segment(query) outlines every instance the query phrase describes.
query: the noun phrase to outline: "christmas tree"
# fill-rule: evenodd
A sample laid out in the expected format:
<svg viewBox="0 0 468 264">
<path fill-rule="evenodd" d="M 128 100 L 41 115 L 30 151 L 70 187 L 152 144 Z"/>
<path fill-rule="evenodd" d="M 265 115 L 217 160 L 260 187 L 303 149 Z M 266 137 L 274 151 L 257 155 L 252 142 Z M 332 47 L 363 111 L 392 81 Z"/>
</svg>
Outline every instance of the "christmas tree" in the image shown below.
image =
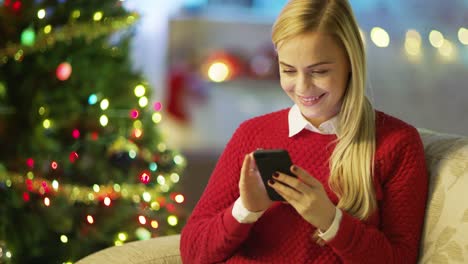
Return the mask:
<svg viewBox="0 0 468 264">
<path fill-rule="evenodd" d="M 129 55 L 129 44 L 138 15 L 130 12 L 122 6 L 122 1 L 110 0 L 91 1 L 87 0 L 0 0 L 0 202 L 0 263 L 59 263 L 72 262 L 100 249 L 134 240 L 179 233 L 185 215 L 180 205 L 185 197 L 174 189 L 185 166 L 185 159 L 178 152 L 168 149 L 159 133 L 158 124 L 161 120 L 161 103 L 152 101 L 150 87 L 139 73 L 132 71 Z"/>
</svg>

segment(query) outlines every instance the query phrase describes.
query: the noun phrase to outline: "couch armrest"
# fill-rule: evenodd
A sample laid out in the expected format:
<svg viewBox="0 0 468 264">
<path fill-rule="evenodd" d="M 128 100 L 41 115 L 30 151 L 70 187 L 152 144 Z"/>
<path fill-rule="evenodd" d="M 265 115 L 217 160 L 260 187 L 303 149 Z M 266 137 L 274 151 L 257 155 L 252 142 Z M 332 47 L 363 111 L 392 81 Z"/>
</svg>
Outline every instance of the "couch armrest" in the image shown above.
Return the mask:
<svg viewBox="0 0 468 264">
<path fill-rule="evenodd" d="M 78 261 L 76 264 L 125 264 L 163 264 L 182 263 L 180 256 L 179 246 L 180 240 L 180 235 L 164 236 L 147 240 L 127 243 L 121 246 L 116 246 L 101 250 L 86 257 Z"/>
</svg>

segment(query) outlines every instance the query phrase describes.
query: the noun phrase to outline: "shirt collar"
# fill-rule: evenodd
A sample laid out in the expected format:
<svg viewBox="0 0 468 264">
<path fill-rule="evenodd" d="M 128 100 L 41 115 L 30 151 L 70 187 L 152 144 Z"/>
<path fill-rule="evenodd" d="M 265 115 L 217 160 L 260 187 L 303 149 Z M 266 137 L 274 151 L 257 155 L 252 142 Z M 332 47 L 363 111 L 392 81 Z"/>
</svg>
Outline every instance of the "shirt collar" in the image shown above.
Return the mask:
<svg viewBox="0 0 468 264">
<path fill-rule="evenodd" d="M 318 133 L 323 134 L 336 134 L 338 120 L 337 115 L 326 121 L 321 124 L 318 128 L 313 125 L 303 117 L 298 106 L 295 104 L 289 111 L 288 119 L 289 125 L 289 137 L 296 135 L 304 129 Z"/>
</svg>

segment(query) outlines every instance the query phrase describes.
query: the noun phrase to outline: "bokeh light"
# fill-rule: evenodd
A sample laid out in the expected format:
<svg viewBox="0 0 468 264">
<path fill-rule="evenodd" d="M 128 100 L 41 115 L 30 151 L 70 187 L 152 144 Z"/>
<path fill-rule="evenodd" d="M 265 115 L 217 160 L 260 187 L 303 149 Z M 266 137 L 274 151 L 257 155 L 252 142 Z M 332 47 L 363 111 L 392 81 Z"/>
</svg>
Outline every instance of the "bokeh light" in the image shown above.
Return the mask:
<svg viewBox="0 0 468 264">
<path fill-rule="evenodd" d="M 140 97 L 144 96 L 146 91 L 145 87 L 144 86 L 140 84 L 141 85 L 137 85 L 134 90 L 134 92 L 135 96 Z"/>
<path fill-rule="evenodd" d="M 38 9 L 37 16 L 39 19 L 43 19 L 46 15 L 46 10 L 44 9 L 40 9 L 39 11 Z"/>
<path fill-rule="evenodd" d="M 100 122 L 101 126 L 105 127 L 105 125 L 106 127 L 108 123 L 108 119 L 106 115 L 102 115 L 100 118 Z"/>
<path fill-rule="evenodd" d="M 467 29 L 463 27 L 461 27 L 458 31 L 458 38 L 461 43 L 465 45 L 468 45 L 468 29 Z"/>
<path fill-rule="evenodd" d="M 96 21 L 100 21 L 102 19 L 103 15 L 104 14 L 100 11 L 96 12 L 95 12 L 93 16 L 93 20 Z"/>
<path fill-rule="evenodd" d="M 422 41 L 421 36 L 416 30 L 408 30 L 406 34 L 405 45 L 405 50 L 408 55 L 416 57 L 421 55 L 421 45 Z"/>
<path fill-rule="evenodd" d="M 167 221 L 170 226 L 176 226 L 178 223 L 178 218 L 176 216 L 172 215 L 170 215 L 169 217 L 168 215 Z"/>
<path fill-rule="evenodd" d="M 222 82 L 228 79 L 228 78 L 230 74 L 230 70 L 227 64 L 223 62 L 214 62 L 209 66 L 208 71 L 208 75 L 209 79 L 215 82 Z"/>
<path fill-rule="evenodd" d="M 436 48 L 441 48 L 444 42 L 444 37 L 442 33 L 436 30 L 432 30 L 429 35 L 429 40 L 432 46 Z"/>
<path fill-rule="evenodd" d="M 148 98 L 144 96 L 140 98 L 139 101 L 139 106 L 143 108 L 147 106 L 148 104 Z"/>
<path fill-rule="evenodd" d="M 103 99 L 100 104 L 100 108 L 103 110 L 104 110 L 108 109 L 109 105 L 109 100 L 107 99 Z"/>
<path fill-rule="evenodd" d="M 93 105 L 97 103 L 98 99 L 98 98 L 96 94 L 91 94 L 88 98 L 88 103 L 91 105 Z"/>
<path fill-rule="evenodd" d="M 58 80 L 64 81 L 68 79 L 71 75 L 72 71 L 72 67 L 68 62 L 64 62 L 64 63 L 59 64 L 56 70 L 56 75 Z"/>
<path fill-rule="evenodd" d="M 371 39 L 377 47 L 382 47 L 380 48 L 387 47 L 388 47 L 390 42 L 390 37 L 388 33 L 382 28 L 378 27 L 374 27 L 371 31 Z"/>
</svg>

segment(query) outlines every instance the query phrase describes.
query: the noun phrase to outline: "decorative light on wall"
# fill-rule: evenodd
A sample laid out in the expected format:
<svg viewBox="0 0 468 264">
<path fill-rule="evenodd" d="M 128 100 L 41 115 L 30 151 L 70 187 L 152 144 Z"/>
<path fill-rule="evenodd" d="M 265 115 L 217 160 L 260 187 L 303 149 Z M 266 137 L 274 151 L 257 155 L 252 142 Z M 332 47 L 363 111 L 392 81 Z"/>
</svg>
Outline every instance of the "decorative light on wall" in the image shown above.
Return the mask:
<svg viewBox="0 0 468 264">
<path fill-rule="evenodd" d="M 382 47 L 380 48 L 388 47 L 390 42 L 390 37 L 388 33 L 382 28 L 378 27 L 374 27 L 371 31 L 371 39 L 377 47 Z"/>
</svg>

